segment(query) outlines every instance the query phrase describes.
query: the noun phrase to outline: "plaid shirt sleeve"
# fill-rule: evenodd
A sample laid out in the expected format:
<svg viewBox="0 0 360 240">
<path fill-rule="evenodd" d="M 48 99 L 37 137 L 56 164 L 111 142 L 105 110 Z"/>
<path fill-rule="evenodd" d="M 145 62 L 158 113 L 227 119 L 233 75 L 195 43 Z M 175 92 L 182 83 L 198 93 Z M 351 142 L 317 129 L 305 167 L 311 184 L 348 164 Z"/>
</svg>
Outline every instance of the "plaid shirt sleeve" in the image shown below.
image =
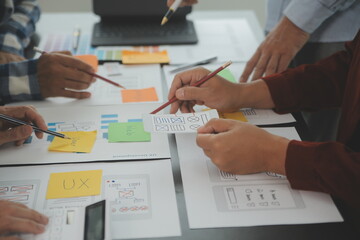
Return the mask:
<svg viewBox="0 0 360 240">
<path fill-rule="evenodd" d="M 23 49 L 29 44 L 31 35 L 35 32 L 35 24 L 38 20 L 40 16 L 40 9 L 36 0 L 0 0 L 0 7 L 4 9 L 0 9 L 0 51 L 12 53 L 18 55 L 23 56 L 24 52 Z"/>
<path fill-rule="evenodd" d="M 21 62 L 17 62 L 6 64 L 0 65 L 0 104 L 4 104 L 17 101 L 36 100 L 41 100 L 43 99 L 40 91 L 40 87 L 38 83 L 37 74 L 37 65 L 38 59 L 34 59 Z"/>
</svg>

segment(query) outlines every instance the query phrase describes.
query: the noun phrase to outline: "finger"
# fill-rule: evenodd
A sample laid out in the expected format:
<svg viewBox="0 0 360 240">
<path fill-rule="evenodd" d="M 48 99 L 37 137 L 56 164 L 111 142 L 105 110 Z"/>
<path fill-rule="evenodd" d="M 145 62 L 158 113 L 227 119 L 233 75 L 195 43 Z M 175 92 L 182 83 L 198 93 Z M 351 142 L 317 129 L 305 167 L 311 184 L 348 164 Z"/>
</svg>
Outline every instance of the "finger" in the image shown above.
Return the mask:
<svg viewBox="0 0 360 240">
<path fill-rule="evenodd" d="M 205 152 L 205 150 L 210 151 L 214 143 L 214 139 L 213 134 L 198 134 L 196 138 L 196 142 L 199 147 L 201 147 Z M 209 157 L 211 157 L 210 155 Z M 216 139 L 215 140 L 216 142 Z"/>
<path fill-rule="evenodd" d="M 65 55 L 72 56 L 72 53 L 69 51 L 66 50 L 62 51 L 56 51 L 51 53 L 56 53 Z"/>
<path fill-rule="evenodd" d="M 48 223 L 48 218 L 44 215 L 43 215 L 36 211 L 32 209 L 28 208 L 20 208 L 16 206 L 16 210 L 14 212 L 13 216 L 17 218 L 26 219 L 33 221 L 40 224 L 45 225 Z"/>
<path fill-rule="evenodd" d="M 25 139 L 31 135 L 33 130 L 32 127 L 23 125 L 24 126 L 20 126 L 3 131 L 0 132 L 0 145 L 5 143 L 18 141 L 21 140 Z"/>
<path fill-rule="evenodd" d="M 70 98 L 81 99 L 89 98 L 91 95 L 91 93 L 89 92 L 80 92 L 68 90 L 62 90 L 60 93 L 61 96 Z"/>
<path fill-rule="evenodd" d="M 35 109 L 30 107 L 30 109 L 25 112 L 25 116 L 26 120 L 31 121 L 34 125 L 43 130 L 47 130 L 47 126 L 43 118 L 42 117 Z M 43 137 L 43 133 L 38 131 L 35 131 L 36 136 L 40 139 Z"/>
<path fill-rule="evenodd" d="M 270 59 L 267 65 L 265 73 L 265 77 L 266 76 L 279 72 L 277 70 L 278 68 L 280 56 L 276 54 L 273 54 Z"/>
<path fill-rule="evenodd" d="M 6 230 L 9 232 L 14 233 L 12 232 L 23 233 L 30 233 L 37 234 L 41 233 L 45 231 L 45 226 L 42 224 L 37 223 L 34 221 L 28 219 L 24 219 L 15 217 L 10 217 L 7 219 L 9 223 L 6 225 L 8 226 Z"/>
<path fill-rule="evenodd" d="M 82 90 L 86 89 L 90 86 L 90 82 L 83 82 L 69 79 L 65 79 L 67 80 L 64 80 L 64 84 L 65 88 L 67 88 L 77 90 Z"/>
<path fill-rule="evenodd" d="M 199 128 L 198 129 L 198 133 L 200 134 L 219 133 L 229 131 L 234 125 L 237 121 L 222 119 L 212 119 L 203 126 Z"/>
<path fill-rule="evenodd" d="M 0 240 L 22 240 L 18 237 L 14 236 L 11 236 L 7 237 L 0 237 Z"/>
<path fill-rule="evenodd" d="M 292 59 L 290 56 L 282 55 L 284 56 L 280 56 L 282 57 L 280 58 L 278 67 L 277 72 L 280 72 L 278 73 L 285 71 L 288 67 Z"/>
<path fill-rule="evenodd" d="M 95 78 L 87 72 L 78 70 L 79 69 L 68 67 L 63 67 L 62 70 L 64 78 L 75 81 L 87 84 L 89 87 L 89 84 L 94 82 L 95 80 Z"/>
<path fill-rule="evenodd" d="M 181 105 L 181 101 L 177 101 L 173 103 L 172 102 L 170 109 L 170 114 L 174 114 L 179 110 Z"/>
<path fill-rule="evenodd" d="M 196 87 L 185 87 L 178 89 L 176 92 L 176 97 L 180 100 L 186 100 L 190 101 L 192 100 L 199 101 L 203 101 L 203 103 L 208 96 L 208 92 L 206 88 Z"/>
<path fill-rule="evenodd" d="M 262 77 L 266 69 L 266 67 L 270 58 L 270 55 L 264 54 L 262 54 L 258 63 L 256 64 L 254 74 L 253 72 L 252 80 L 256 80 Z"/>
<path fill-rule="evenodd" d="M 247 63 L 243 72 L 240 78 L 240 82 L 247 82 L 250 75 L 253 71 L 261 55 L 261 53 L 258 49 L 255 53 Z"/>
</svg>

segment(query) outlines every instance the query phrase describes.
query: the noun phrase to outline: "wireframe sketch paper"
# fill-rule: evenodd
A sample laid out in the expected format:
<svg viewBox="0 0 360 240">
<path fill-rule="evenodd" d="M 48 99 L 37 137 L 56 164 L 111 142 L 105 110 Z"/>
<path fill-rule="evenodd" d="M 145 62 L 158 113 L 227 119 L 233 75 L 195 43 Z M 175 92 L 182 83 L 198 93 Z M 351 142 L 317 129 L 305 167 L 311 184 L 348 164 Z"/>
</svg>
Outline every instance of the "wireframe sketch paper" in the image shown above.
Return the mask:
<svg viewBox="0 0 360 240">
<path fill-rule="evenodd" d="M 152 132 L 150 141 L 136 142 L 121 142 L 109 143 L 109 124 L 114 123 L 119 123 L 142 122 L 142 114 L 151 112 L 153 109 L 157 108 L 159 104 L 149 103 L 144 104 L 127 104 L 103 106 L 83 106 L 47 108 L 38 108 L 39 113 L 46 119 L 49 130 L 60 132 L 90 132 L 97 131 L 96 139 L 90 153 L 66 152 L 60 152 L 48 151 L 48 148 L 55 138 L 50 135 L 44 135 L 44 139 L 38 139 L 33 135 L 28 139 L 24 145 L 17 147 L 12 144 L 7 144 L 0 146 L 1 153 L 0 164 L 32 164 L 81 162 L 98 161 L 127 160 L 132 160 L 162 158 L 170 158 L 170 153 L 167 135 Z"/>
<path fill-rule="evenodd" d="M 190 228 L 203 228 L 249 226 L 264 225 L 293 224 L 298 224 L 332 222 L 338 222 L 343 220 L 331 198 L 328 194 L 306 191 L 300 191 L 292 189 L 287 179 L 283 176 L 272 173 L 264 173 L 245 175 L 234 175 L 219 170 L 196 144 L 195 140 L 196 134 L 176 134 L 176 141 L 177 143 L 187 211 Z M 294 128 L 270 128 L 266 130 L 274 134 L 286 137 L 290 139 L 300 139 Z"/>
<path fill-rule="evenodd" d="M 50 217 L 49 232 L 57 236 L 53 239 L 70 240 L 62 238 L 62 232 L 66 231 L 66 224 L 68 217 L 67 210 L 80 208 L 105 198 L 110 204 L 112 239 L 147 238 L 156 238 L 181 235 L 172 171 L 170 159 L 163 160 L 107 163 L 96 163 L 15 167 L 0 167 L 0 187 L 1 191 L 0 200 L 7 200 L 21 203 Z M 99 194 L 79 197 L 70 197 L 64 199 L 62 195 L 49 199 L 45 199 L 49 188 L 62 192 L 67 191 L 72 185 L 72 179 L 65 176 L 71 174 L 75 171 L 76 180 L 82 180 L 75 183 L 77 187 L 84 188 L 92 185 L 91 180 L 95 180 Z M 59 177 L 55 182 L 51 182 L 53 174 Z M 65 185 L 58 182 L 63 179 L 67 179 Z M 49 182 L 56 185 L 49 186 Z M 76 190 L 71 193 L 78 193 Z"/>
<path fill-rule="evenodd" d="M 145 131 L 149 132 L 166 133 L 183 133 L 196 132 L 198 128 L 204 125 L 211 119 L 216 118 L 220 118 L 216 110 L 208 110 L 210 111 L 197 112 L 193 113 L 177 114 L 147 114 L 143 115 L 144 127 Z"/>
</svg>

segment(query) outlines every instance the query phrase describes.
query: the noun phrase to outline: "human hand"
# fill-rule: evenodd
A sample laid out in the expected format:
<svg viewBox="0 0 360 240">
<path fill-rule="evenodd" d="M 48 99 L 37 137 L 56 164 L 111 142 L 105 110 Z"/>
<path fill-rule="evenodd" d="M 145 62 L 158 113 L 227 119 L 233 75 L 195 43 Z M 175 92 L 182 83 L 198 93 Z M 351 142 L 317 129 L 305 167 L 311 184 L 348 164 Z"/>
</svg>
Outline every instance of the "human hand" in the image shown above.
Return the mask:
<svg viewBox="0 0 360 240">
<path fill-rule="evenodd" d="M 5 64 L 13 62 L 20 62 L 26 60 L 24 57 L 14 54 L 6 52 L 0 51 L 0 64 Z"/>
<path fill-rule="evenodd" d="M 23 125 L 19 126 L 15 126 L 7 121 L 0 119 L 0 145 L 9 142 L 15 142 L 15 145 L 19 146 L 23 144 L 26 139 L 31 135 L 33 131 L 33 127 Z M 12 107 L 4 106 L 0 108 L 0 113 L 7 115 L 26 122 L 32 123 L 43 130 L 47 130 L 47 127 L 42 117 L 37 112 L 34 107 L 30 106 L 14 106 Z M 43 137 L 43 132 L 35 132 L 35 135 L 39 138 Z"/>
<path fill-rule="evenodd" d="M 87 98 L 91 96 L 90 92 L 78 91 L 86 89 L 95 81 L 95 78 L 87 73 L 94 73 L 95 71 L 91 66 L 81 60 L 65 54 L 53 53 L 42 54 L 38 62 L 38 79 L 42 95 L 44 98 L 49 97 L 55 97 L 59 96 L 80 99 Z"/>
<path fill-rule="evenodd" d="M 48 222 L 48 218 L 45 216 L 29 208 L 22 204 L 17 203 L 8 201 L 0 200 L 0 235 L 6 234 L 17 233 L 26 233 L 39 234 L 45 231 L 45 226 Z M 15 239 L 19 239 L 11 236 L 0 239 L 8 239 L 6 240 Z"/>
<path fill-rule="evenodd" d="M 274 29 L 267 35 L 265 39 L 258 48 L 255 53 L 247 63 L 244 71 L 240 78 L 240 82 L 247 82 L 250 75 L 253 73 L 252 80 L 260 79 L 264 75 L 268 75 L 281 72 L 287 69 L 290 62 L 307 41 L 311 35 L 299 28 L 295 25 L 285 16 Z"/>
<path fill-rule="evenodd" d="M 201 105 L 205 105 L 208 107 L 217 109 L 223 112 L 232 112 L 237 111 L 240 107 L 241 100 L 237 99 L 242 95 L 238 92 L 241 90 L 241 85 L 232 83 L 217 75 L 208 80 L 199 87 L 192 87 L 190 86 L 210 73 L 209 70 L 202 68 L 198 68 L 183 72 L 176 75 L 173 81 L 168 96 L 168 100 L 175 96 L 180 100 L 175 102 L 171 106 L 170 113 L 176 113 L 179 108 L 183 112 L 194 112 L 193 108 L 195 104 Z"/>
<path fill-rule="evenodd" d="M 198 129 L 197 144 L 202 148 L 204 152 L 220 170 L 236 174 L 246 174 L 269 171 L 281 174 L 285 174 L 285 161 L 287 148 L 289 141 L 288 139 L 271 134 L 260 128 L 253 125 L 232 120 L 218 119 L 212 119 L 205 125 Z"/>
<path fill-rule="evenodd" d="M 198 0 L 182 0 L 181 5 L 180 3 L 180 7 L 189 6 L 193 5 L 198 3 Z M 167 6 L 169 7 L 173 4 L 175 0 L 168 0 L 167 2 Z"/>
</svg>

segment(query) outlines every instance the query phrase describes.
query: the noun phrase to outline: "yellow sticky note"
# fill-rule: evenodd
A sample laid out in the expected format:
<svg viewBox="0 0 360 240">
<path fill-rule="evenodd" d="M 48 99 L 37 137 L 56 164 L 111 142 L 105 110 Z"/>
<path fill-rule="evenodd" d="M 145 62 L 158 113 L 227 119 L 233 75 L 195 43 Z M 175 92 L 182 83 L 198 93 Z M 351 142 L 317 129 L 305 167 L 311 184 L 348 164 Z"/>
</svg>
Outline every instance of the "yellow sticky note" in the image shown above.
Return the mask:
<svg viewBox="0 0 360 240">
<path fill-rule="evenodd" d="M 227 119 L 237 120 L 245 122 L 248 122 L 247 118 L 245 116 L 242 112 L 236 112 L 232 113 L 219 113 L 220 118 Z"/>
<path fill-rule="evenodd" d="M 145 102 L 158 101 L 158 97 L 156 91 L 157 90 L 153 87 L 149 88 L 141 89 L 127 89 L 121 90 L 122 100 L 123 103 L 138 102 Z"/>
<path fill-rule="evenodd" d="M 95 72 L 97 72 L 98 66 L 98 60 L 97 56 L 88 54 L 89 55 L 80 55 L 74 56 L 77 58 L 83 61 L 92 66 L 95 70 Z"/>
<path fill-rule="evenodd" d="M 72 139 L 65 139 L 57 137 L 55 137 L 51 143 L 48 148 L 49 151 L 64 152 L 73 152 L 90 153 L 92 149 L 96 139 L 97 131 L 83 132 L 85 131 L 76 131 L 74 132 L 59 132 L 61 133 L 71 138 Z"/>
<path fill-rule="evenodd" d="M 140 64 L 161 63 L 169 63 L 170 59 L 166 50 L 161 51 L 157 52 L 133 51 L 127 50 L 123 50 L 122 53 L 122 63 L 125 64 Z"/>
<path fill-rule="evenodd" d="M 52 173 L 50 176 L 46 197 L 46 199 L 50 199 L 67 198 L 87 196 L 99 195 L 101 190 L 102 174 L 102 170 L 91 170 L 87 171 L 68 172 L 58 173 Z"/>
</svg>

